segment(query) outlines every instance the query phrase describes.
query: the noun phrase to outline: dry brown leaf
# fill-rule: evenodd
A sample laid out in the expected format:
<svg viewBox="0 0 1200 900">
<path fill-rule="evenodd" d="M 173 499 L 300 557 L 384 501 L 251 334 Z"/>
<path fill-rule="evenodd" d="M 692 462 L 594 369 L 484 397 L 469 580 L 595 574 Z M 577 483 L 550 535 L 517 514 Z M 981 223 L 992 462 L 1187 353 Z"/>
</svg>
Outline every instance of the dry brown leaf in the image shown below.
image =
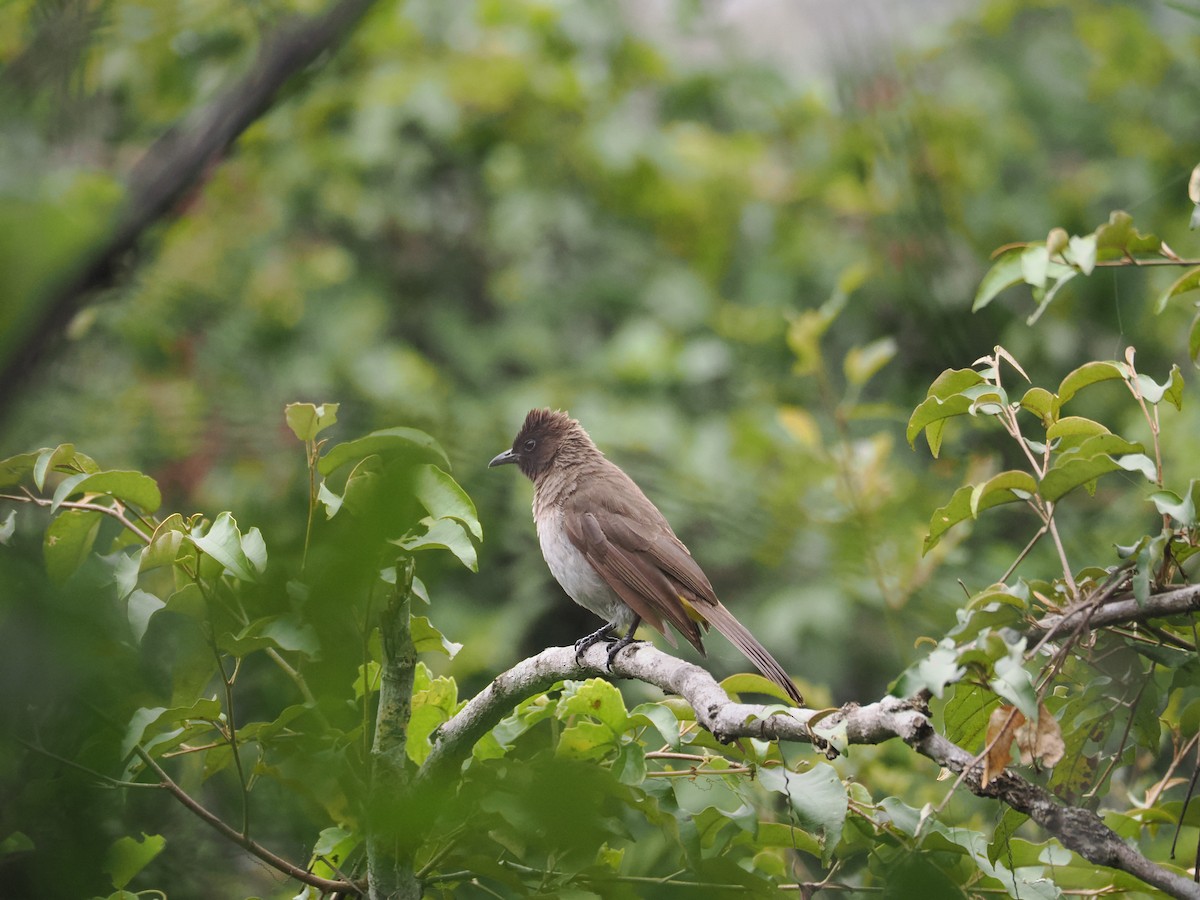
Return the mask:
<svg viewBox="0 0 1200 900">
<path fill-rule="evenodd" d="M 1003 772 L 1011 758 L 1011 749 L 1016 729 L 1026 722 L 1026 717 L 1012 705 L 1001 705 L 991 712 L 987 729 L 981 786 L 985 787 Z"/>
<path fill-rule="evenodd" d="M 1038 718 L 1035 724 L 1023 719 L 1022 723 L 1015 731 L 1015 737 L 1018 747 L 1022 764 L 1029 765 L 1035 761 L 1047 767 L 1053 767 L 1061 760 L 1065 752 L 1065 747 L 1058 722 L 1043 704 L 1039 703 Z"/>
</svg>

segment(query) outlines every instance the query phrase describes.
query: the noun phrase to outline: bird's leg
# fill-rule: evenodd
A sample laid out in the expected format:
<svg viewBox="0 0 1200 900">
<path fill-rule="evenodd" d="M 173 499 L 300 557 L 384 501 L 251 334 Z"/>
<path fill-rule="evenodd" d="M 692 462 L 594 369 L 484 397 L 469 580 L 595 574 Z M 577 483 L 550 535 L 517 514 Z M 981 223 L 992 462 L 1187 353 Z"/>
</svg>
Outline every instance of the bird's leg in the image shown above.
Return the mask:
<svg viewBox="0 0 1200 900">
<path fill-rule="evenodd" d="M 581 662 L 581 657 L 586 650 L 596 643 L 611 639 L 611 633 L 615 627 L 613 623 L 607 623 L 594 632 L 576 641 L 574 645 L 576 658 L 577 662 Z"/>
<path fill-rule="evenodd" d="M 622 637 L 612 643 L 608 650 L 606 668 L 611 671 L 614 658 L 618 653 L 630 644 L 634 642 L 634 635 L 637 628 L 639 627 L 641 620 L 639 616 L 635 616 L 626 634 Z"/>
</svg>

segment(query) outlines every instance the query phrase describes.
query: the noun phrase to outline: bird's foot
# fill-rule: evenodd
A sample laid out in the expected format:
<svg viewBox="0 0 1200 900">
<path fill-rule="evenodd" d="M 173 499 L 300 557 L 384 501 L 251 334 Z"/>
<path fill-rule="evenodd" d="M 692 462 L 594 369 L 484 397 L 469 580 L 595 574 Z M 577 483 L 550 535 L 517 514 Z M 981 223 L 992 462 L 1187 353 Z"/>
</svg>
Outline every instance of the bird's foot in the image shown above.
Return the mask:
<svg viewBox="0 0 1200 900">
<path fill-rule="evenodd" d="M 628 646 L 635 643 L 645 643 L 641 641 L 635 641 L 633 637 L 633 630 L 631 629 L 630 633 L 612 643 L 608 650 L 607 654 L 606 669 L 611 672 L 613 662 L 618 653 L 619 653 Z"/>
<path fill-rule="evenodd" d="M 613 624 L 609 623 L 596 630 L 596 631 L 576 641 L 574 645 L 576 659 L 577 663 L 582 663 L 582 655 L 593 645 L 602 641 L 611 640 L 611 632 L 613 629 Z"/>
</svg>

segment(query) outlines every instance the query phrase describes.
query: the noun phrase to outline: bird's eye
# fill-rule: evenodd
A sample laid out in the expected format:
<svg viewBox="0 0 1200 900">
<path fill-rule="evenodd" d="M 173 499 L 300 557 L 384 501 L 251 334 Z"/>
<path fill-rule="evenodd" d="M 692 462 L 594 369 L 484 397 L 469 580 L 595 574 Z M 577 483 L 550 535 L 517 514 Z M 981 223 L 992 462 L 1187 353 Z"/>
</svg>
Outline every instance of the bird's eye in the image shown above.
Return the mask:
<svg viewBox="0 0 1200 900">
<path fill-rule="evenodd" d="M 531 452 L 535 449 L 536 445 L 536 440 L 531 438 L 524 442 L 523 447 L 524 452 Z"/>
</svg>

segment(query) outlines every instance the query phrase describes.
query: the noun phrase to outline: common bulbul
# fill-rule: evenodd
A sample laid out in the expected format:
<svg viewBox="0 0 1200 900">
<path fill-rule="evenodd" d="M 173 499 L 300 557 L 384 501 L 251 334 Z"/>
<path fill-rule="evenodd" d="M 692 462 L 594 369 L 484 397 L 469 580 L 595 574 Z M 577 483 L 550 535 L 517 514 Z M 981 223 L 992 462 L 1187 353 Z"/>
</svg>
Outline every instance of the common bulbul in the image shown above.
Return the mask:
<svg viewBox="0 0 1200 900">
<path fill-rule="evenodd" d="M 642 620 L 652 625 L 675 647 L 676 639 L 665 623 L 671 624 L 704 656 L 700 626 L 714 627 L 744 653 L 766 677 L 780 686 L 797 705 L 803 705 L 802 696 L 783 668 L 718 599 L 707 577 L 657 508 L 619 467 L 602 455 L 580 423 L 559 410 L 537 409 L 530 411 L 511 448 L 492 458 L 488 467 L 514 463 L 534 484 L 533 515 L 542 553 L 555 579 L 575 602 L 601 617 L 606 624 L 575 643 L 577 657 L 595 642 L 611 640 L 608 663 L 631 641 Z"/>
</svg>

